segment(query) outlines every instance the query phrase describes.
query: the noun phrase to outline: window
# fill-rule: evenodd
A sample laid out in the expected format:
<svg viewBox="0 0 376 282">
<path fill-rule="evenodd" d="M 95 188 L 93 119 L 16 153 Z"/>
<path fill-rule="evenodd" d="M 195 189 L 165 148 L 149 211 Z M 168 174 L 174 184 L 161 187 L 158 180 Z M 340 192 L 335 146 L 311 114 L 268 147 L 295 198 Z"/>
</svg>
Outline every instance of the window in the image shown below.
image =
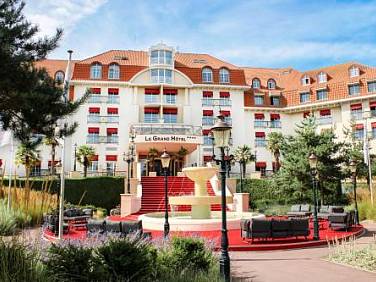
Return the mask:
<svg viewBox="0 0 376 282">
<path fill-rule="evenodd" d="M 369 103 L 371 114 L 372 117 L 376 117 L 376 101 L 370 101 Z"/>
<path fill-rule="evenodd" d="M 324 100 L 328 99 L 328 93 L 327 89 L 321 89 L 316 91 L 316 96 L 317 100 Z"/>
<path fill-rule="evenodd" d="M 372 122 L 374 123 L 371 123 L 372 133 L 372 138 L 375 139 L 376 137 L 376 122 Z"/>
<path fill-rule="evenodd" d="M 55 74 L 55 81 L 60 84 L 64 82 L 64 76 L 65 76 L 63 71 L 57 71 Z"/>
<path fill-rule="evenodd" d="M 354 135 L 355 139 L 362 140 L 364 137 L 364 129 L 363 124 L 357 124 L 355 127 Z"/>
<path fill-rule="evenodd" d="M 99 63 L 95 63 L 91 66 L 90 71 L 90 78 L 93 79 L 101 79 L 102 77 L 102 65 Z"/>
<path fill-rule="evenodd" d="M 358 84 L 353 84 L 348 86 L 349 94 L 351 96 L 355 96 L 360 94 L 360 85 Z"/>
<path fill-rule="evenodd" d="M 119 89 L 117 88 L 108 88 L 108 98 L 107 102 L 110 103 L 119 104 Z"/>
<path fill-rule="evenodd" d="M 322 72 L 321 71 L 318 75 L 318 81 L 319 83 L 323 83 L 327 82 L 327 77 L 326 73 Z"/>
<path fill-rule="evenodd" d="M 115 64 L 111 64 L 109 67 L 108 78 L 111 79 L 119 79 L 120 77 L 120 69 L 119 65 Z"/>
<path fill-rule="evenodd" d="M 203 68 L 202 73 L 202 80 L 203 82 L 207 82 L 209 83 L 213 81 L 213 76 L 212 69 L 208 67 L 204 67 L 206 68 Z"/>
<path fill-rule="evenodd" d="M 266 174 L 266 162 L 256 162 L 255 165 L 255 170 L 261 173 L 261 176 L 265 176 Z"/>
<path fill-rule="evenodd" d="M 147 123 L 158 123 L 160 118 L 159 109 L 160 108 L 145 108 L 144 111 L 144 122 Z"/>
<path fill-rule="evenodd" d="M 360 74 L 359 68 L 355 66 L 352 66 L 349 70 L 349 74 L 350 78 L 359 76 Z"/>
<path fill-rule="evenodd" d="M 354 104 L 350 105 L 351 114 L 351 118 L 357 120 L 361 119 L 363 118 L 363 114 L 362 105 L 361 103 L 357 104 Z"/>
<path fill-rule="evenodd" d="M 151 78 L 152 82 L 157 83 L 171 83 L 172 81 L 172 70 L 164 69 L 152 69 L 151 72 Z"/>
<path fill-rule="evenodd" d="M 252 88 L 255 89 L 259 89 L 261 86 L 260 80 L 258 78 L 254 78 L 252 81 Z"/>
<path fill-rule="evenodd" d="M 305 103 L 310 101 L 310 92 L 303 92 L 305 93 L 300 93 L 300 103 Z"/>
<path fill-rule="evenodd" d="M 280 104 L 280 97 L 276 96 L 272 96 L 271 98 L 270 96 L 270 102 L 272 106 L 279 106 Z"/>
<path fill-rule="evenodd" d="M 255 95 L 254 100 L 255 105 L 264 105 L 264 97 L 262 96 L 256 96 Z"/>
<path fill-rule="evenodd" d="M 202 105 L 205 106 L 212 106 L 213 104 L 213 92 L 211 91 L 203 91 L 202 100 Z"/>
<path fill-rule="evenodd" d="M 98 161 L 96 160 L 92 161 L 91 161 L 88 167 L 88 171 L 94 173 L 92 172 L 97 172 L 98 170 Z"/>
<path fill-rule="evenodd" d="M 90 144 L 95 144 L 99 143 L 99 128 L 95 127 L 89 127 L 88 130 L 87 143 Z"/>
<path fill-rule="evenodd" d="M 219 71 L 219 77 L 220 83 L 228 83 L 230 82 L 229 71 L 225 68 L 221 68 Z"/>
<path fill-rule="evenodd" d="M 159 103 L 159 95 L 157 94 L 145 94 L 145 104 L 148 104 Z"/>
<path fill-rule="evenodd" d="M 255 132 L 255 147 L 266 147 L 266 143 L 265 132 Z"/>
<path fill-rule="evenodd" d="M 376 92 L 376 81 L 372 81 L 374 82 L 368 82 L 368 92 Z"/>
<path fill-rule="evenodd" d="M 164 50 L 154 50 L 152 51 L 151 52 L 151 64 L 163 64 L 172 65 L 172 51 Z"/>
<path fill-rule="evenodd" d="M 267 83 L 268 89 L 275 89 L 276 87 L 276 83 L 274 79 L 269 79 Z"/>
<path fill-rule="evenodd" d="M 308 75 L 304 75 L 301 80 L 301 83 L 303 86 L 311 84 L 310 83 L 310 77 Z"/>
</svg>

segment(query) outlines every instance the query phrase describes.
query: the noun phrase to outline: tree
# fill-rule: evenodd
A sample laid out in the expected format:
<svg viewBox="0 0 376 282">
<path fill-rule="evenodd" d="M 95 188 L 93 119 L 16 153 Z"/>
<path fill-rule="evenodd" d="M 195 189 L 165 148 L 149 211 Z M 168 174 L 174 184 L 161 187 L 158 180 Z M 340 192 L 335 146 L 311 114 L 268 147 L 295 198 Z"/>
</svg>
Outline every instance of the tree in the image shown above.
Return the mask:
<svg viewBox="0 0 376 282">
<path fill-rule="evenodd" d="M 84 177 L 87 177 L 87 171 L 88 167 L 91 163 L 92 159 L 95 155 L 95 149 L 92 147 L 87 145 L 83 145 L 79 147 L 77 151 L 77 160 L 80 164 L 84 166 Z"/>
<path fill-rule="evenodd" d="M 253 155 L 250 147 L 246 145 L 241 145 L 243 146 L 238 146 L 234 151 L 234 160 L 240 164 L 240 177 L 241 183 L 240 187 L 241 193 L 243 190 L 243 178 L 245 177 L 246 173 L 246 167 L 247 163 L 248 163 L 255 160 L 255 156 Z"/>
<path fill-rule="evenodd" d="M 185 157 L 188 153 L 188 150 L 185 148 L 181 146 L 181 147 L 177 153 L 178 159 L 180 163 L 179 165 L 181 168 L 184 167 L 184 163 Z"/>
<path fill-rule="evenodd" d="M 280 167 L 280 147 L 281 147 L 284 140 L 282 133 L 278 132 L 270 132 L 272 133 L 268 134 L 267 143 L 267 149 L 273 154 L 276 166 L 275 165 L 275 170 L 278 171 Z"/>
<path fill-rule="evenodd" d="M 151 170 L 149 171 L 154 171 L 155 168 L 154 163 L 155 165 L 155 160 L 159 155 L 159 154 L 158 150 L 154 148 L 150 148 L 148 154 L 148 160 L 150 161 L 151 165 Z"/>
</svg>

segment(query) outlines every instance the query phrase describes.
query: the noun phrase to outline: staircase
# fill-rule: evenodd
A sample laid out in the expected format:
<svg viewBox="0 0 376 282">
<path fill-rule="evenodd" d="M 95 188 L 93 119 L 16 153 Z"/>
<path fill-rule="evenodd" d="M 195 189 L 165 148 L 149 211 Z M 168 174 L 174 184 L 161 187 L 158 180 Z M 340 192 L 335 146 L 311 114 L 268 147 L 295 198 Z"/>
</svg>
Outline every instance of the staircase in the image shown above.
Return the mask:
<svg viewBox="0 0 376 282">
<path fill-rule="evenodd" d="M 164 198 L 164 177 L 142 177 L 141 182 L 142 186 L 141 210 L 137 213 L 141 214 L 153 212 L 164 211 L 164 207 L 165 203 Z M 180 177 L 168 176 L 168 195 L 171 196 L 194 195 L 194 182 L 186 177 Z M 179 205 L 174 208 L 175 211 L 190 211 L 192 206 L 188 205 Z M 210 183 L 208 180 L 207 184 L 208 194 L 212 196 L 215 195 Z M 222 210 L 220 204 L 215 204 L 211 206 L 211 210 L 216 211 Z M 170 205 L 168 209 L 170 212 Z"/>
</svg>

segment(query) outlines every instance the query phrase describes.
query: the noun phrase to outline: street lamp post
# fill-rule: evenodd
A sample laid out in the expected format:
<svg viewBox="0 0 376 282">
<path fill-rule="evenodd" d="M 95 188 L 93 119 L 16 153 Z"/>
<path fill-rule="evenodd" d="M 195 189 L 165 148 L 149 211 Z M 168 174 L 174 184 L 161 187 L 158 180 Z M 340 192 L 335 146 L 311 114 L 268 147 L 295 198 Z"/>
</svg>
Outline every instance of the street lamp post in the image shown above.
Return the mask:
<svg viewBox="0 0 376 282">
<path fill-rule="evenodd" d="M 76 171 L 76 167 L 77 155 L 77 143 L 75 143 L 74 146 L 74 171 Z"/>
<path fill-rule="evenodd" d="M 131 158 L 132 158 L 129 151 L 126 155 L 125 151 L 123 154 L 123 160 L 127 162 L 127 193 L 130 194 L 130 168 Z"/>
<path fill-rule="evenodd" d="M 228 166 L 231 161 L 231 157 L 226 159 L 225 158 L 225 148 L 229 146 L 229 142 L 231 134 L 231 126 L 224 121 L 223 115 L 219 115 L 217 121 L 211 129 L 214 139 L 215 146 L 220 149 L 220 158 L 216 159 L 214 154 L 213 159 L 220 165 L 221 185 L 221 207 L 222 217 L 221 244 L 220 267 L 220 271 L 221 275 L 226 281 L 230 281 L 230 259 L 228 251 L 227 217 L 226 210 L 226 170 Z"/>
<path fill-rule="evenodd" d="M 161 160 L 162 166 L 164 170 L 164 187 L 165 207 L 165 214 L 164 233 L 164 238 L 166 239 L 168 236 L 170 228 L 168 220 L 168 177 L 167 179 L 169 165 L 170 163 L 170 155 L 166 152 L 166 148 L 161 156 Z"/>
<path fill-rule="evenodd" d="M 313 192 L 314 209 L 313 218 L 314 232 L 313 239 L 315 240 L 319 240 L 319 228 L 317 214 L 317 182 L 316 178 L 317 174 L 317 157 L 313 152 L 309 157 L 309 162 L 312 180 Z"/>
<path fill-rule="evenodd" d="M 357 201 L 356 184 L 356 183 L 357 164 L 355 160 L 351 160 L 350 163 L 350 169 L 352 177 L 353 191 L 354 195 L 355 209 L 355 224 L 358 225 L 359 223 L 359 217 Z"/>
</svg>

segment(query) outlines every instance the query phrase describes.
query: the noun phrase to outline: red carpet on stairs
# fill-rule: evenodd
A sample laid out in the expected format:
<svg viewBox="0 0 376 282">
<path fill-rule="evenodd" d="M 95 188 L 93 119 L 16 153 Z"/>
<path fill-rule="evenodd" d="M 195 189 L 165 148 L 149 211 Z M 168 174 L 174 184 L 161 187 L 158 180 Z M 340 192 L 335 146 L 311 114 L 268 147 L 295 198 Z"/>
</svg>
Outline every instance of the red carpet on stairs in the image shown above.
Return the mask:
<svg viewBox="0 0 376 282">
<path fill-rule="evenodd" d="M 141 209 L 138 213 L 142 214 L 146 213 L 164 211 L 164 207 L 165 203 L 164 198 L 164 176 L 158 177 L 142 177 L 141 181 L 142 187 Z M 168 195 L 171 196 L 194 195 L 194 182 L 186 177 L 182 177 L 168 176 Z M 191 206 L 187 205 L 183 205 L 181 206 L 176 206 L 174 211 L 191 211 Z M 215 195 L 215 194 L 209 181 L 207 183 L 208 194 L 211 195 Z M 220 204 L 216 204 L 211 206 L 212 211 L 217 211 L 221 210 Z"/>
</svg>

